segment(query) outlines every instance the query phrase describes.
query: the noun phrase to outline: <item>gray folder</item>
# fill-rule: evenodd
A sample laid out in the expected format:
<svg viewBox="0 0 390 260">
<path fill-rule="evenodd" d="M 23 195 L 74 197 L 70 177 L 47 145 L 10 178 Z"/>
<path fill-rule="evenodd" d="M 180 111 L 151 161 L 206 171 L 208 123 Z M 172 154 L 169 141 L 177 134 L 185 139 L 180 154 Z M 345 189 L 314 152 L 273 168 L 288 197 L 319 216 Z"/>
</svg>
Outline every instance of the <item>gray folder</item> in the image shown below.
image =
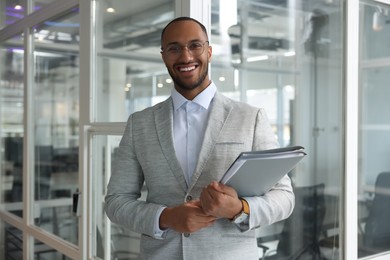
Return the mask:
<svg viewBox="0 0 390 260">
<path fill-rule="evenodd" d="M 283 176 L 291 171 L 303 158 L 306 154 L 302 146 L 294 146 L 288 147 L 267 150 L 246 152 L 241 153 L 224 175 L 220 182 L 235 188 L 235 189 L 240 197 L 255 196 L 260 196 L 269 191 Z"/>
</svg>

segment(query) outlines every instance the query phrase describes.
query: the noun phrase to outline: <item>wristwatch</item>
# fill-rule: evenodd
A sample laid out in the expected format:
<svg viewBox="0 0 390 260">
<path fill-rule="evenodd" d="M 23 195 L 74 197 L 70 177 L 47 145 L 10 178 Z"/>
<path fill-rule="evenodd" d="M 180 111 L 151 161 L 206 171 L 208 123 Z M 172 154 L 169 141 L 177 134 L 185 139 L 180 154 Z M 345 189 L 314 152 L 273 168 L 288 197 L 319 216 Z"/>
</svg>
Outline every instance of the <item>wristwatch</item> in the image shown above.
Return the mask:
<svg viewBox="0 0 390 260">
<path fill-rule="evenodd" d="M 242 211 L 235 216 L 234 217 L 232 221 L 233 223 L 238 224 L 239 224 L 245 221 L 249 216 L 249 206 L 248 202 L 244 199 L 240 199 L 243 207 L 242 206 Z"/>
</svg>

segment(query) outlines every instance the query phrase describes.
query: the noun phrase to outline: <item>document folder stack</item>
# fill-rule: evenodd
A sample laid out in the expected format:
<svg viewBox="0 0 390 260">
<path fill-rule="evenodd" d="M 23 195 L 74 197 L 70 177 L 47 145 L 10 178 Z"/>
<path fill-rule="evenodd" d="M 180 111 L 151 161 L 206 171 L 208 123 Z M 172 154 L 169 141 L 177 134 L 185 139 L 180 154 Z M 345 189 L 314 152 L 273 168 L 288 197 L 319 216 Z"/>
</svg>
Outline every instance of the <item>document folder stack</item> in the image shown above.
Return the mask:
<svg viewBox="0 0 390 260">
<path fill-rule="evenodd" d="M 223 176 L 220 182 L 234 188 L 240 197 L 253 196 L 260 196 L 267 192 L 285 175 L 295 168 L 296 166 L 306 155 L 302 146 L 290 146 L 292 147 L 287 147 L 268 150 L 244 152 L 240 154 Z"/>
</svg>

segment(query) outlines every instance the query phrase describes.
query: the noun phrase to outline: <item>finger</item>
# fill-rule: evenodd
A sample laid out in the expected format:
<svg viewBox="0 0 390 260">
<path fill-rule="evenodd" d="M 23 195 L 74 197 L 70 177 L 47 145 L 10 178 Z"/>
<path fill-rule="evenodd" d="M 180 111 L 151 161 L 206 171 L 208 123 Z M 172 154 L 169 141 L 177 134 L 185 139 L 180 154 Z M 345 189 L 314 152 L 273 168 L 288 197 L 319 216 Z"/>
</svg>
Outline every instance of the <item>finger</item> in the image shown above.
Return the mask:
<svg viewBox="0 0 390 260">
<path fill-rule="evenodd" d="M 234 188 L 231 187 L 223 184 L 221 182 L 218 186 L 218 189 L 220 192 L 232 197 L 237 197 L 237 193 Z"/>
<path fill-rule="evenodd" d="M 208 191 L 205 189 L 202 193 L 200 197 L 202 210 L 206 212 L 207 212 L 210 204 L 212 200 L 212 199 Z"/>
<path fill-rule="evenodd" d="M 197 221 L 201 223 L 206 223 L 215 222 L 216 218 L 214 216 L 206 215 L 201 215 L 200 217 L 199 215 Z"/>
<path fill-rule="evenodd" d="M 204 205 L 206 203 L 212 203 L 216 195 L 216 191 L 208 186 L 203 189 L 201 196 L 202 205 Z"/>
</svg>

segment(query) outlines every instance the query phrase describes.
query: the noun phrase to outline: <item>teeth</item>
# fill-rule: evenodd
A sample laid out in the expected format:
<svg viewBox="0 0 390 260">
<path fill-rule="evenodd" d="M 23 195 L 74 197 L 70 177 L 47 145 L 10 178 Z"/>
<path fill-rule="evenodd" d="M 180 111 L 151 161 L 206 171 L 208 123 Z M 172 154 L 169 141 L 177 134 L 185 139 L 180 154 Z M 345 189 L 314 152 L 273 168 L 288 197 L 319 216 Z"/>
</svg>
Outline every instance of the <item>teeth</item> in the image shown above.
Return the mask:
<svg viewBox="0 0 390 260">
<path fill-rule="evenodd" d="M 181 66 L 180 71 L 188 71 L 196 69 L 195 68 L 195 66 L 190 66 L 192 67 L 182 67 Z"/>
</svg>

